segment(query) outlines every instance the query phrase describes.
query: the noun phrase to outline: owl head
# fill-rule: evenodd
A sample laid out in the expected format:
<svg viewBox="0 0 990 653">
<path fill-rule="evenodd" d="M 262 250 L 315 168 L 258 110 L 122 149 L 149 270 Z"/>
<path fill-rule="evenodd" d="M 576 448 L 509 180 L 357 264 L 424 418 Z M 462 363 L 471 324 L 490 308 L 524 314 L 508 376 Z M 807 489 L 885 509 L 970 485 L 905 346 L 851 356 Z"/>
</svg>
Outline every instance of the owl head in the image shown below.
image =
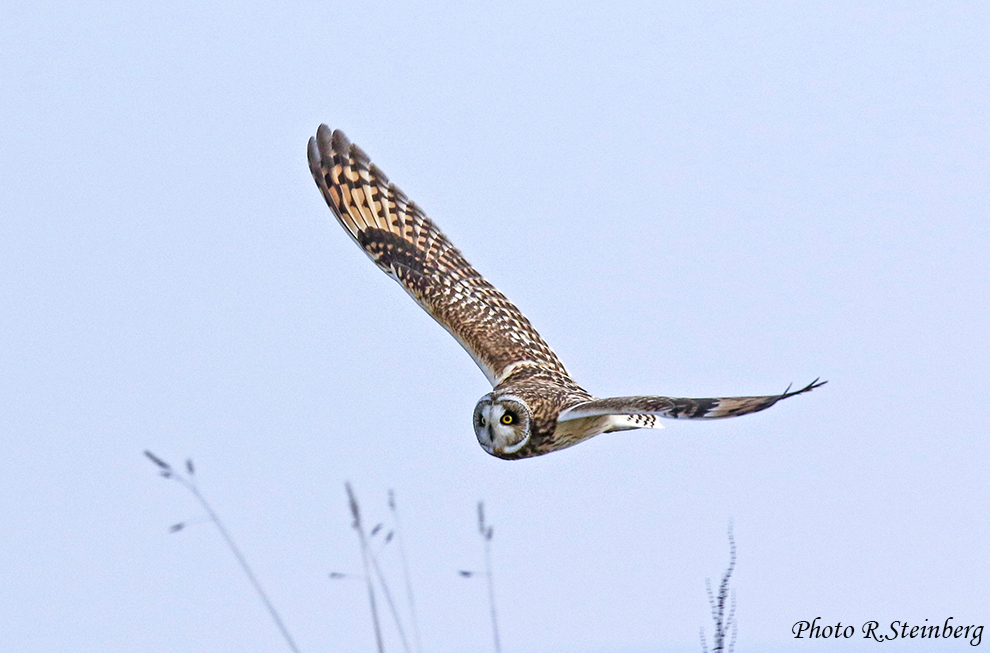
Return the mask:
<svg viewBox="0 0 990 653">
<path fill-rule="evenodd" d="M 475 407 L 473 419 L 474 429 L 479 443 L 486 452 L 497 457 L 510 458 L 528 443 L 531 433 L 531 413 L 525 401 L 515 395 L 507 394 L 498 394 L 493 392 L 482 397 Z"/>
</svg>

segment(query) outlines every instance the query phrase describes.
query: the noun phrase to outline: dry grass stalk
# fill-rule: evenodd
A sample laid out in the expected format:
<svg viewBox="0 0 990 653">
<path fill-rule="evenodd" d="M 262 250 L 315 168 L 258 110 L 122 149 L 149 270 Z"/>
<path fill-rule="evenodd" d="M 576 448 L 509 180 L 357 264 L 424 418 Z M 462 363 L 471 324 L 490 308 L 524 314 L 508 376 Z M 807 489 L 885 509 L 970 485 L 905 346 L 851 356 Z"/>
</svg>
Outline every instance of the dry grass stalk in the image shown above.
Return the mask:
<svg viewBox="0 0 990 653">
<path fill-rule="evenodd" d="M 485 549 L 486 574 L 489 593 L 490 610 L 493 630 L 494 644 L 496 653 L 501 653 L 496 610 L 491 557 L 491 543 L 493 536 L 493 527 L 486 525 L 484 511 L 483 502 L 479 500 L 478 507 L 478 518 L 479 532 L 483 540 Z"/>
<path fill-rule="evenodd" d="M 345 486 L 353 519 L 353 526 L 358 534 L 362 553 L 362 557 L 365 574 L 365 578 L 369 596 L 369 600 L 378 652 L 384 653 L 384 649 L 371 574 L 371 564 L 369 560 L 370 553 L 361 521 L 359 506 L 350 484 L 346 481 Z"/>
<path fill-rule="evenodd" d="M 178 473 L 168 463 L 146 450 L 144 454 L 159 467 L 161 476 L 170 480 L 175 480 L 192 493 L 207 514 L 207 520 L 214 524 L 251 583 L 281 633 L 289 648 L 295 653 L 300 652 L 277 611 L 259 582 L 248 562 L 235 543 L 232 537 L 204 497 L 199 491 L 195 481 L 195 469 L 191 459 L 186 459 L 185 474 Z M 169 532 L 177 532 L 187 526 L 200 520 L 190 520 L 172 525 Z"/>
<path fill-rule="evenodd" d="M 410 612 L 413 635 L 416 647 L 417 653 L 422 653 L 422 647 L 418 625 L 418 620 L 407 560 L 404 547 L 401 525 L 395 499 L 395 493 L 391 488 L 388 493 L 388 501 L 389 507 L 392 513 L 395 526 L 395 531 L 398 542 L 401 562 L 403 570 L 406 591 Z"/>
<path fill-rule="evenodd" d="M 735 592 L 731 590 L 731 601 L 729 601 L 730 594 L 729 583 L 736 561 L 736 547 L 730 522 L 728 530 L 728 537 L 730 548 L 730 562 L 722 578 L 717 596 L 712 593 L 710 579 L 706 579 L 706 587 L 715 628 L 714 632 L 712 653 L 726 651 L 732 653 L 737 635 L 737 623 L 735 619 L 736 601 Z M 703 653 L 708 653 L 703 626 L 700 633 Z M 726 634 L 731 636 L 726 650 L 725 646 Z M 727 602 L 729 602 L 728 613 L 726 614 Z"/>
<path fill-rule="evenodd" d="M 369 551 L 369 557 L 379 583 L 381 587 L 392 615 L 405 652 L 410 653 L 408 641 L 396 606 L 393 600 L 384 576 L 373 552 Z"/>
</svg>

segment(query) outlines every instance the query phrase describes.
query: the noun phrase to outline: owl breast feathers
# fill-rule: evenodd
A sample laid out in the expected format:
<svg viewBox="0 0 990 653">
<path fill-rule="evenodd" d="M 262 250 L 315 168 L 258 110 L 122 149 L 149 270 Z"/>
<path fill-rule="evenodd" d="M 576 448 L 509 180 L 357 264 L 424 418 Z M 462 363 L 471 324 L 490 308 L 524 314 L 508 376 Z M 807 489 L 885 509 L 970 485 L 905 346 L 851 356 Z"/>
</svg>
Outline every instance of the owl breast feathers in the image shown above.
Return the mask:
<svg viewBox="0 0 990 653">
<path fill-rule="evenodd" d="M 312 175 L 337 220 L 378 267 L 399 283 L 472 357 L 494 388 L 479 400 L 474 412 L 474 431 L 484 451 L 506 460 L 531 457 L 568 447 L 601 433 L 638 428 L 663 428 L 657 418 L 714 418 L 731 417 L 764 410 L 782 399 L 807 392 L 826 383 L 817 379 L 799 390 L 768 396 L 692 399 L 655 396 L 595 398 L 574 382 L 556 355 L 517 307 L 480 275 L 422 210 L 386 177 L 359 147 L 349 142 L 344 134 L 321 125 L 307 147 Z"/>
</svg>

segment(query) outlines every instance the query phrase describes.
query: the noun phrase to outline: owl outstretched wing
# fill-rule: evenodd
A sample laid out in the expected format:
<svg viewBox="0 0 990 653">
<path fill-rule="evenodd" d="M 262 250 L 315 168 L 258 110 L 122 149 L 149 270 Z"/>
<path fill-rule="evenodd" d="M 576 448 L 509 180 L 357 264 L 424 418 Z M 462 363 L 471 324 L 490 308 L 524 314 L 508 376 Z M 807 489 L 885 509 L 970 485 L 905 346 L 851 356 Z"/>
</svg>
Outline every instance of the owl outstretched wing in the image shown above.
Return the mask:
<svg viewBox="0 0 990 653">
<path fill-rule="evenodd" d="M 532 364 L 567 374 L 562 363 L 518 308 L 477 272 L 432 221 L 370 161 L 369 157 L 340 131 L 321 125 L 308 145 L 309 165 L 315 180 L 337 220 L 376 264 L 403 287 L 438 323 L 451 333 L 472 357 L 494 387 L 520 364 Z"/>
<path fill-rule="evenodd" d="M 799 390 L 790 391 L 790 386 L 783 394 L 768 396 L 716 398 L 679 398 L 640 396 L 596 399 L 578 404 L 562 411 L 556 421 L 561 422 L 599 416 L 617 416 L 622 418 L 615 423 L 631 428 L 649 428 L 657 426 L 652 416 L 680 419 L 719 418 L 732 417 L 757 412 L 768 408 L 781 400 L 807 392 L 827 383 L 817 379 Z"/>
</svg>

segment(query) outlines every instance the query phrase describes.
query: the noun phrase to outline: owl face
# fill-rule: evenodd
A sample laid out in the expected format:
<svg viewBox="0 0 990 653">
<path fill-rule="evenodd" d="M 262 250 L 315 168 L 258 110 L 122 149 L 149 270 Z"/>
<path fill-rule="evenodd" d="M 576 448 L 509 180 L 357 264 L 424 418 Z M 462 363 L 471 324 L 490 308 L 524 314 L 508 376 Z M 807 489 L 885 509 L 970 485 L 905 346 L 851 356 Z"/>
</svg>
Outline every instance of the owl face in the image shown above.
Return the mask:
<svg viewBox="0 0 990 653">
<path fill-rule="evenodd" d="M 531 433 L 531 413 L 525 402 L 514 395 L 490 393 L 481 398 L 475 408 L 474 415 L 474 429 L 479 443 L 486 452 L 498 457 L 505 457 L 518 451 L 528 443 Z"/>
</svg>

